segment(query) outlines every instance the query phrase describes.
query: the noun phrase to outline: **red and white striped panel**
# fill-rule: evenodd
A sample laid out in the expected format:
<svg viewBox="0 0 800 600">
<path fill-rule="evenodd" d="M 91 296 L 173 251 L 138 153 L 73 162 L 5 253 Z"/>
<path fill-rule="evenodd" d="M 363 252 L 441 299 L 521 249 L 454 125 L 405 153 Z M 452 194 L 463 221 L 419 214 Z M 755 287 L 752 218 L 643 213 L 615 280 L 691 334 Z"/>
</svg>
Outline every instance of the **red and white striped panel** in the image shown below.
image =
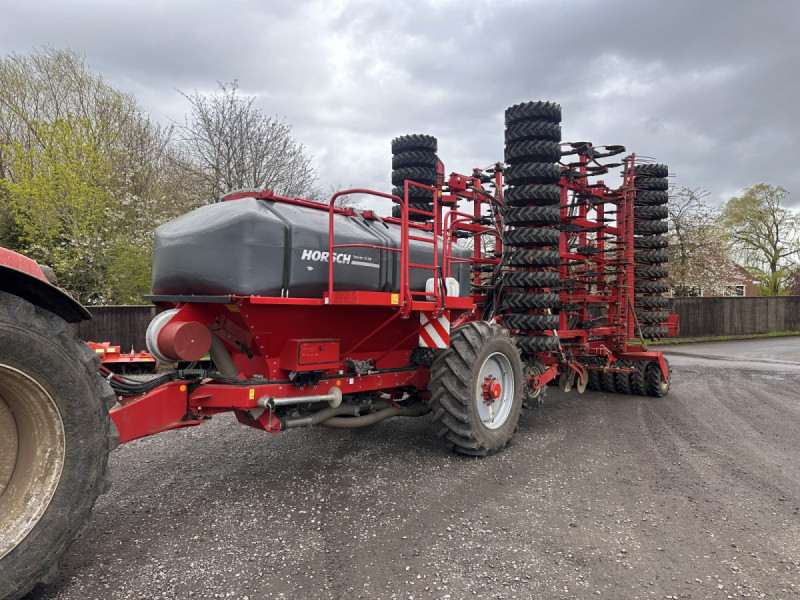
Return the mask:
<svg viewBox="0 0 800 600">
<path fill-rule="evenodd" d="M 450 333 L 450 322 L 449 311 L 444 311 L 438 318 L 434 318 L 432 312 L 427 312 L 421 311 L 420 316 L 421 327 L 419 337 L 419 346 L 433 348 L 445 348 L 449 347 Z"/>
</svg>

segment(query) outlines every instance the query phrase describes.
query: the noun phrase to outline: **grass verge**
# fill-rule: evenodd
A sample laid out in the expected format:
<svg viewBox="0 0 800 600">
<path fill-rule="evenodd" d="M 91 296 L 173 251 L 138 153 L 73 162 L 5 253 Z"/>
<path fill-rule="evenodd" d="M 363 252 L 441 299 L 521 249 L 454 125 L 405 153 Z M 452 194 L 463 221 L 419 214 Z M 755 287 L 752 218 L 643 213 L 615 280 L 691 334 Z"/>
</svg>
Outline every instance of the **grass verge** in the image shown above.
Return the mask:
<svg viewBox="0 0 800 600">
<path fill-rule="evenodd" d="M 769 333 L 757 334 L 732 335 L 686 338 L 668 338 L 657 341 L 648 342 L 648 346 L 659 346 L 683 344 L 688 343 L 711 342 L 752 339 L 781 337 L 794 336 L 800 336 L 800 331 L 774 331 Z"/>
</svg>

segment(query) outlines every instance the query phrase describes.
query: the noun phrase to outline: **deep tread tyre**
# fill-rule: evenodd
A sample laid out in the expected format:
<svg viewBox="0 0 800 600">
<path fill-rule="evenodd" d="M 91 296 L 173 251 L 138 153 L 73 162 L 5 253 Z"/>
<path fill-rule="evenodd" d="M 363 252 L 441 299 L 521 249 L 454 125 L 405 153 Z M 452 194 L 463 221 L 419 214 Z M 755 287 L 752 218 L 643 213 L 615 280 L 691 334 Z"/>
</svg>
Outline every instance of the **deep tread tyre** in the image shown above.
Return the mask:
<svg viewBox="0 0 800 600">
<path fill-rule="evenodd" d="M 641 326 L 641 332 L 642 336 L 646 339 L 660 339 L 668 336 L 668 328 L 665 326 Z"/>
<path fill-rule="evenodd" d="M 587 371 L 588 377 L 587 384 L 587 388 L 594 391 L 602 391 L 601 372 L 597 370 L 592 369 Z"/>
<path fill-rule="evenodd" d="M 663 323 L 668 320 L 669 313 L 666 311 L 636 311 L 637 320 L 642 324 L 654 324 Z"/>
<path fill-rule="evenodd" d="M 634 216 L 638 219 L 648 220 L 665 219 L 669 217 L 668 207 L 665 205 L 643 205 L 641 206 L 634 206 Z"/>
<path fill-rule="evenodd" d="M 392 184 L 396 186 L 402 186 L 405 180 L 410 180 L 419 183 L 432 186 L 436 184 L 437 178 L 437 173 L 435 169 L 419 167 L 404 167 L 406 168 L 396 169 L 392 172 Z"/>
<path fill-rule="evenodd" d="M 505 140 L 506 144 L 519 141 L 528 140 L 547 140 L 557 142 L 561 142 L 561 129 L 560 124 L 546 121 L 521 121 L 506 128 L 505 133 Z"/>
<path fill-rule="evenodd" d="M 560 236 L 560 232 L 556 229 L 526 228 L 520 228 L 509 230 L 503 233 L 503 242 L 504 246 L 520 247 L 537 246 L 558 246 Z"/>
<path fill-rule="evenodd" d="M 631 394 L 638 395 L 646 395 L 645 386 L 645 377 L 644 375 L 646 363 L 643 361 L 631 361 L 630 365 L 636 369 L 630 375 L 630 384 Z"/>
<path fill-rule="evenodd" d="M 665 236 L 657 235 L 651 235 L 653 236 L 634 237 L 634 248 L 655 249 L 668 248 L 668 240 Z"/>
<path fill-rule="evenodd" d="M 634 234 L 639 235 L 654 235 L 667 233 L 668 229 L 668 225 L 667 221 L 636 221 L 634 224 Z"/>
<path fill-rule="evenodd" d="M 558 266 L 560 261 L 560 256 L 558 250 L 516 250 L 512 251 L 503 251 L 503 264 L 510 266 Z"/>
<path fill-rule="evenodd" d="M 521 185 L 508 189 L 504 197 L 504 203 L 509 206 L 522 206 L 531 204 L 536 205 L 551 205 L 560 203 L 561 194 L 560 187 L 555 185 L 530 184 L 532 185 Z"/>
<path fill-rule="evenodd" d="M 411 134 L 394 138 L 391 142 L 391 150 L 394 155 L 405 151 L 420 150 L 430 151 L 435 153 L 438 150 L 437 139 L 433 136 L 422 134 Z"/>
<path fill-rule="evenodd" d="M 645 190 L 658 190 L 662 191 L 668 190 L 668 181 L 666 178 L 637 177 L 634 183 L 636 189 Z"/>
<path fill-rule="evenodd" d="M 555 102 L 543 101 L 532 101 L 511 106 L 505 110 L 505 123 L 507 127 L 517 122 L 527 120 L 541 120 L 556 123 L 560 123 L 561 119 L 561 105 Z"/>
<path fill-rule="evenodd" d="M 631 383 L 629 373 L 625 372 L 615 372 L 615 386 L 618 393 L 627 394 L 631 394 Z M 615 366 L 627 368 L 631 366 L 631 361 L 618 361 Z"/>
<path fill-rule="evenodd" d="M 502 296 L 501 305 L 501 309 L 520 310 L 538 308 L 547 308 L 554 309 L 559 307 L 559 295 L 556 293 L 533 293 L 529 294 L 523 293 L 507 293 Z"/>
<path fill-rule="evenodd" d="M 555 271 L 545 271 L 525 272 L 521 271 L 519 272 L 508 272 L 503 275 L 503 282 L 506 287 L 523 288 L 546 288 L 557 287 L 559 284 L 559 273 Z"/>
<path fill-rule="evenodd" d="M 560 339 L 556 336 L 513 336 L 514 341 L 523 353 L 531 354 L 541 352 L 558 351 L 560 348 Z"/>
<path fill-rule="evenodd" d="M 507 331 L 499 326 L 479 321 L 468 323 L 452 331 L 450 348 L 438 354 L 431 368 L 432 377 L 429 386 L 431 394 L 432 422 L 438 426 L 438 435 L 456 452 L 469 455 L 484 456 L 499 451 L 509 443 L 516 430 L 522 406 L 523 390 L 523 368 L 518 349 L 513 343 Z M 507 364 L 508 370 L 504 372 L 503 390 L 509 395 L 501 397 L 509 403 L 497 408 L 503 411 L 503 419 L 496 424 L 482 419 L 479 406 L 482 384 L 480 371 L 491 361 L 497 361 L 501 364 Z"/>
<path fill-rule="evenodd" d="M 667 282 L 655 281 L 634 281 L 634 291 L 637 293 L 663 293 L 669 291 L 669 285 Z"/>
<path fill-rule="evenodd" d="M 669 256 L 668 251 L 655 250 L 651 251 L 634 251 L 634 261 L 637 263 L 648 263 L 646 264 L 664 263 L 668 262 Z"/>
<path fill-rule="evenodd" d="M 430 151 L 409 151 L 396 154 L 392 157 L 392 168 L 395 169 L 414 166 L 427 168 L 436 169 L 438 161 L 436 154 Z"/>
<path fill-rule="evenodd" d="M 506 145 L 504 154 L 505 162 L 510 164 L 524 161 L 533 160 L 539 162 L 556 162 L 560 160 L 561 156 L 560 143 L 543 140 L 529 140 L 525 141 L 514 142 Z"/>
<path fill-rule="evenodd" d="M 429 212 L 433 211 L 433 203 L 419 203 L 409 202 L 409 208 Z M 409 211 L 409 221 L 428 221 L 432 218 L 426 215 Z M 402 218 L 401 209 L 399 205 L 396 204 L 392 206 L 392 216 L 396 218 Z"/>
<path fill-rule="evenodd" d="M 662 279 L 669 276 L 669 270 L 667 267 L 659 266 L 634 266 L 634 277 L 638 279 Z"/>
<path fill-rule="evenodd" d="M 668 306 L 670 300 L 666 297 L 660 296 L 639 296 L 635 298 L 635 305 L 645 308 L 663 308 Z"/>
<path fill-rule="evenodd" d="M 669 374 L 669 378 L 666 382 L 662 381 L 662 372 L 658 362 L 649 362 L 645 370 L 645 390 L 648 395 L 656 397 L 664 397 L 668 395 L 671 381 L 671 370 L 668 361 L 664 358 Z"/>
<path fill-rule="evenodd" d="M 602 391 L 610 393 L 617 393 L 616 384 L 616 379 L 614 371 L 602 371 L 600 376 L 601 386 Z"/>
<path fill-rule="evenodd" d="M 116 399 L 107 383 L 97 373 L 99 360 L 94 352 L 75 338 L 71 327 L 60 318 L 10 294 L 0 293 L 0 432 L 15 426 L 18 435 L 13 440 L 4 434 L 0 441 L 0 476 L 4 483 L 0 496 L 0 594 L 6 600 L 20 598 L 38 584 L 48 584 L 58 575 L 58 563 L 70 544 L 84 530 L 97 497 L 108 489 L 107 462 L 109 452 L 118 444 L 118 434 L 107 413 Z M 40 450 L 44 445 L 49 449 L 47 455 Z M 34 495 L 38 498 L 35 502 L 26 501 Z"/>
<path fill-rule="evenodd" d="M 512 185 L 537 183 L 541 184 L 554 183 L 558 182 L 561 176 L 562 169 L 559 164 L 539 163 L 523 163 L 507 166 L 505 173 L 505 183 Z"/>
<path fill-rule="evenodd" d="M 524 331 L 543 331 L 558 329 L 559 315 L 535 314 L 508 314 L 503 317 L 503 326 L 509 329 Z"/>
<path fill-rule="evenodd" d="M 639 164 L 634 167 L 634 175 L 640 176 L 651 177 L 664 178 L 668 176 L 668 166 L 664 164 L 659 164 L 653 163 L 651 164 Z"/>
<path fill-rule="evenodd" d="M 432 202 L 434 192 L 430 190 L 416 186 L 409 186 L 409 199 L 413 201 L 433 203 Z M 397 186 L 392 189 L 392 194 L 400 198 L 404 198 L 404 186 Z"/>
<path fill-rule="evenodd" d="M 559 224 L 560 218 L 560 207 L 556 206 L 522 206 L 522 207 L 507 208 L 503 215 L 503 223 L 506 225 L 555 225 Z"/>
<path fill-rule="evenodd" d="M 669 195 L 667 191 L 645 190 L 637 191 L 634 200 L 634 205 L 660 205 L 668 203 L 669 199 Z"/>
</svg>

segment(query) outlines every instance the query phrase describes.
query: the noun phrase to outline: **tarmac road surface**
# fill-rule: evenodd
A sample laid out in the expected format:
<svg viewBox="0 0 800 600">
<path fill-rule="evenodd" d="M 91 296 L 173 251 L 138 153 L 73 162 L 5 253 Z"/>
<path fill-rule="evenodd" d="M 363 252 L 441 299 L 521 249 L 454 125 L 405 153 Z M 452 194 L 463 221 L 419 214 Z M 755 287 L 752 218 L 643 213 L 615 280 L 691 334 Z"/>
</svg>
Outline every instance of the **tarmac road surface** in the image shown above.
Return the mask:
<svg viewBox="0 0 800 600">
<path fill-rule="evenodd" d="M 550 388 L 544 408 L 524 413 L 514 444 L 500 455 L 481 460 L 461 458 L 442 450 L 427 419 L 394 419 L 363 430 L 298 429 L 275 437 L 242 426 L 224 416 L 200 427 L 165 434 L 127 444 L 111 455 L 113 489 L 98 501 L 87 533 L 70 548 L 58 583 L 31 596 L 38 599 L 195 598 L 675 598 L 794 598 L 800 596 L 800 337 L 668 347 L 674 372 L 668 399 L 592 393 L 564 395 Z"/>
</svg>

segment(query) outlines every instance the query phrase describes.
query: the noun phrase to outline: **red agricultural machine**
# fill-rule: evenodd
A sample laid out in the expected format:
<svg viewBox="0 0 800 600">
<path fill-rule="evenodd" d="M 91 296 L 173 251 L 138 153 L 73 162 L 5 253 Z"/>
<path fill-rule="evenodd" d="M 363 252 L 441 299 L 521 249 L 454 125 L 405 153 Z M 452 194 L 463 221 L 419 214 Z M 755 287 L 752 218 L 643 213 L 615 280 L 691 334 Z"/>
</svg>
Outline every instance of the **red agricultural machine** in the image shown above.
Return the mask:
<svg viewBox="0 0 800 600">
<path fill-rule="evenodd" d="M 68 299 L 56 297 L 35 264 L 7 257 L 5 269 L 18 283 L 5 287 L 0 322 L 0 457 L 0 482 L 0 598 L 16 598 L 54 573 L 56 560 L 83 525 L 97 495 L 103 491 L 107 453 L 118 443 L 177 428 L 201 425 L 218 413 L 232 411 L 241 423 L 272 433 L 305 426 L 362 427 L 390 417 L 430 415 L 440 439 L 459 454 L 486 456 L 504 448 L 512 438 L 523 406 L 536 407 L 549 386 L 665 396 L 669 388 L 669 368 L 661 353 L 647 350 L 646 340 L 666 336 L 666 234 L 667 167 L 628 154 L 615 164 L 605 159 L 625 155 L 624 147 L 561 142 L 560 105 L 533 101 L 506 110 L 505 158 L 487 168 L 446 175 L 433 136 L 407 135 L 392 140 L 393 193 L 356 189 L 335 193 L 327 205 L 261 191 L 239 191 L 159 227 L 155 235 L 152 300 L 161 310 L 146 332 L 149 351 L 159 360 L 189 365 L 144 382 L 107 372 L 99 379 L 95 354 L 73 340 L 64 321 L 81 320 L 83 309 Z M 374 211 L 337 207 L 336 200 L 352 193 L 393 200 L 392 217 L 379 217 Z M 621 185 L 610 188 L 598 177 L 621 168 Z M 209 353 L 211 369 L 194 365 Z"/>
</svg>

